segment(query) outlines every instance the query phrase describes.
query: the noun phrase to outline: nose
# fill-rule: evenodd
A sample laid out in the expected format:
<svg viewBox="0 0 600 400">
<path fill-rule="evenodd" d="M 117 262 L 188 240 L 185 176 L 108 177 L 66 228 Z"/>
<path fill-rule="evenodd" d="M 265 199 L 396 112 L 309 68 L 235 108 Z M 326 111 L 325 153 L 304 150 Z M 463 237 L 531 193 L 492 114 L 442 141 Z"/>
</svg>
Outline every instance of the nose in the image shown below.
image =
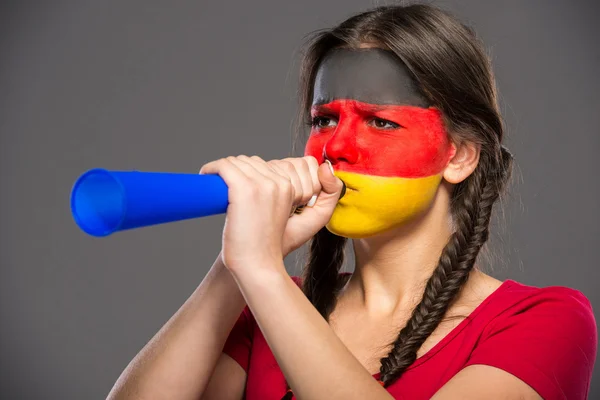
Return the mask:
<svg viewBox="0 0 600 400">
<path fill-rule="evenodd" d="M 323 158 L 329 160 L 333 165 L 341 163 L 355 164 L 358 160 L 358 152 L 356 146 L 356 131 L 353 127 L 352 120 L 340 118 L 335 130 L 332 135 L 325 144 L 323 150 Z"/>
<path fill-rule="evenodd" d="M 347 187 L 345 182 L 342 180 L 343 187 L 342 188 L 341 193 L 338 200 L 342 198 L 345 195 Z M 332 164 L 333 165 L 332 159 L 329 157 L 328 156 L 325 148 L 324 146 L 323 155 L 323 159 L 325 160 L 329 160 Z"/>
</svg>

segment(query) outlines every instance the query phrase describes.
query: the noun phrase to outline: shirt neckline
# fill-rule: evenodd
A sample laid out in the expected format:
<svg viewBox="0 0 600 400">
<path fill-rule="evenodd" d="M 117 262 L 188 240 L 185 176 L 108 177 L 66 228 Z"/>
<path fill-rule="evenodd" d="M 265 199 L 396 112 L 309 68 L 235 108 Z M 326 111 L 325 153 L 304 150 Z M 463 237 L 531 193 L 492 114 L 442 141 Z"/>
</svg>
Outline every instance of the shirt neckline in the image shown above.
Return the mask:
<svg viewBox="0 0 600 400">
<path fill-rule="evenodd" d="M 415 360 L 406 370 L 413 369 L 427 361 L 440 351 L 464 329 L 469 325 L 472 321 L 490 302 L 502 292 L 516 283 L 514 280 L 506 279 L 475 308 L 472 312 L 455 327 L 441 340 L 423 355 Z M 382 373 L 379 372 L 371 374 L 374 378 L 378 379 Z M 341 272 L 340 275 L 352 275 L 352 272 Z"/>
<path fill-rule="evenodd" d="M 412 369 L 420 365 L 430 359 L 441 350 L 463 330 L 494 298 L 498 296 L 498 294 L 514 284 L 514 280 L 508 279 L 501 283 L 501 285 L 492 292 L 464 319 L 455 327 L 441 340 L 424 354 L 413 362 L 406 370 Z M 371 375 L 378 380 L 381 374 L 382 373 L 378 372 Z"/>
</svg>

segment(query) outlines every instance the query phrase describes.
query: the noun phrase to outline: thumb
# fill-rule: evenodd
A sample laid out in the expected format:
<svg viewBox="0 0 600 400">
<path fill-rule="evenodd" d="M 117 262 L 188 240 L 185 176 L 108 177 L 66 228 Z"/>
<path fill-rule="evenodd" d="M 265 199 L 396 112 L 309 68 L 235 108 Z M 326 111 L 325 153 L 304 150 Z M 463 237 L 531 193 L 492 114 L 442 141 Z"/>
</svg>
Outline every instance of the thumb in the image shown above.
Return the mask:
<svg viewBox="0 0 600 400">
<path fill-rule="evenodd" d="M 325 160 L 325 162 L 319 166 L 318 175 L 321 185 L 322 190 L 317 199 L 317 203 L 321 202 L 321 204 L 327 203 L 327 205 L 335 205 L 340 198 L 345 194 L 345 186 L 342 180 L 336 177 L 334 174 L 333 168 L 329 160 Z"/>
<path fill-rule="evenodd" d="M 290 243 L 296 243 L 296 245 L 290 244 L 288 248 L 284 250 L 284 254 L 295 249 L 307 241 L 312 236 L 327 224 L 331 217 L 339 199 L 345 194 L 345 186 L 343 182 L 333 174 L 331 164 L 327 161 L 320 165 L 317 172 L 319 180 L 321 184 L 321 190 L 312 206 L 308 206 L 304 208 L 301 214 L 292 216 L 284 234 L 285 237 L 292 238 L 287 240 Z"/>
</svg>

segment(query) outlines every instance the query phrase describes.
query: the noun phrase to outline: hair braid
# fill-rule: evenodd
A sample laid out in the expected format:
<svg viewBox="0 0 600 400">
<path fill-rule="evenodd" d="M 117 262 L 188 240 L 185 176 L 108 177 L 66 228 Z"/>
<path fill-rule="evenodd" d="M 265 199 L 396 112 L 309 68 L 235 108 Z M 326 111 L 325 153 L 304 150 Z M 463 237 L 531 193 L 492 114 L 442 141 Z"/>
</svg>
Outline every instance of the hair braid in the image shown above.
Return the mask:
<svg viewBox="0 0 600 400">
<path fill-rule="evenodd" d="M 493 156 L 487 161 L 484 153 L 477 168 L 469 178 L 455 188 L 456 199 L 453 205 L 456 209 L 456 229 L 442 253 L 438 266 L 428 281 L 421 301 L 415 308 L 407 324 L 400 332 L 389 355 L 381 359 L 381 379 L 386 387 L 399 378 L 402 374 L 416 359 L 417 351 L 441 322 L 445 314 L 467 280 L 480 250 L 489 237 L 489 225 L 493 206 L 510 175 L 512 157 L 506 148 L 499 148 L 501 165 L 490 168 L 489 163 L 498 158 Z M 489 171 L 502 171 L 496 175 Z"/>
<path fill-rule="evenodd" d="M 302 286 L 303 292 L 323 317 L 327 320 L 335 305 L 336 296 L 340 288 L 339 272 L 344 262 L 345 256 L 345 246 L 347 238 L 335 235 L 330 232 L 324 227 L 310 240 L 310 251 L 308 261 L 303 273 Z"/>
</svg>

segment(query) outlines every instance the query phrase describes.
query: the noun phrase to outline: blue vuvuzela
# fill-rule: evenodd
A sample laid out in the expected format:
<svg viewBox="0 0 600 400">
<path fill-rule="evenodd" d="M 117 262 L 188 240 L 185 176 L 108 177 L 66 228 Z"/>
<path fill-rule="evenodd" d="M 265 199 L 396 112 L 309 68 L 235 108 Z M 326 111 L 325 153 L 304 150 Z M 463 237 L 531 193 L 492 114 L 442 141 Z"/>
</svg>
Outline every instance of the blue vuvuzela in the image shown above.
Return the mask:
<svg viewBox="0 0 600 400">
<path fill-rule="evenodd" d="M 226 212 L 228 204 L 228 188 L 223 179 L 215 174 L 195 174 L 129 171 L 111 171 L 103 169 L 92 169 L 81 175 L 74 184 L 71 194 L 71 210 L 76 223 L 84 232 L 97 237 L 107 236 L 114 232 L 134 228 L 218 214 Z"/>
</svg>

